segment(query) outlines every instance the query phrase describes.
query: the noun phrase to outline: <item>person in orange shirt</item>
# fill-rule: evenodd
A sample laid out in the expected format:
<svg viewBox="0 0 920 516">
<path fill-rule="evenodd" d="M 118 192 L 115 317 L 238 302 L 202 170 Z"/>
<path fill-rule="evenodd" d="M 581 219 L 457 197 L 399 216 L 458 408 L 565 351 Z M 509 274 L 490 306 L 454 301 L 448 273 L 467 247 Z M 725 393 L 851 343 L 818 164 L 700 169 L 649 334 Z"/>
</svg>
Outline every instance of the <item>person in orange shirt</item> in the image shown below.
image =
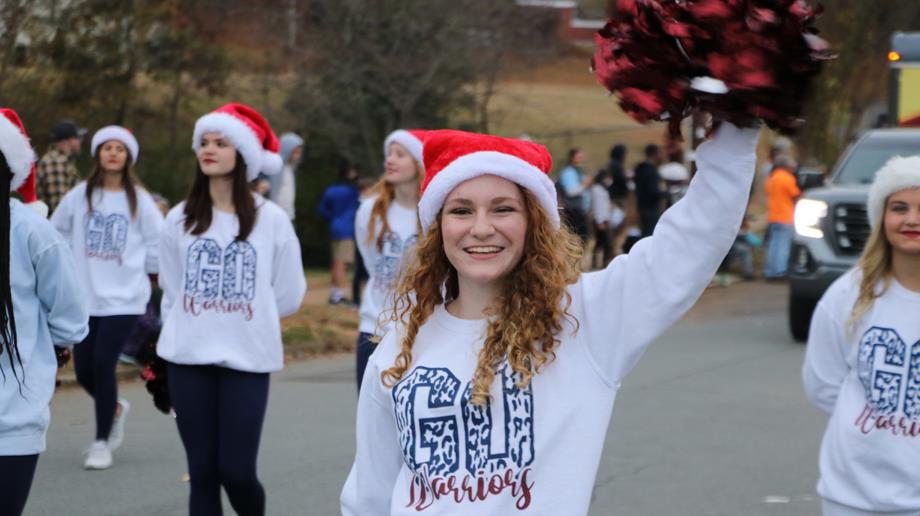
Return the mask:
<svg viewBox="0 0 920 516">
<path fill-rule="evenodd" d="M 786 277 L 789 258 L 789 253 L 794 229 L 793 218 L 795 200 L 801 193 L 794 174 L 796 164 L 792 158 L 787 155 L 781 155 L 776 158 L 771 173 L 764 186 L 767 196 L 768 220 L 766 257 L 763 275 L 765 279 L 782 279 Z"/>
</svg>

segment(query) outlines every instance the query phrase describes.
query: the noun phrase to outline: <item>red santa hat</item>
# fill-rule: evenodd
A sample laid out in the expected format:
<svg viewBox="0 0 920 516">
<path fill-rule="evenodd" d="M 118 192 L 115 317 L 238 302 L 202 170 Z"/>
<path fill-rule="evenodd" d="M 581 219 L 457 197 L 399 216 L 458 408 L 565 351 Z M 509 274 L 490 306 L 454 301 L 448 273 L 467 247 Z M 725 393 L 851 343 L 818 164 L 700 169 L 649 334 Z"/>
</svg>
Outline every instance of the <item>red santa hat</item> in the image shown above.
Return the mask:
<svg viewBox="0 0 920 516">
<path fill-rule="evenodd" d="M 198 119 L 195 125 L 193 139 L 193 151 L 198 152 L 202 135 L 209 132 L 215 132 L 230 140 L 242 156 L 247 166 L 247 179 L 252 182 L 260 172 L 270 175 L 280 173 L 284 164 L 279 153 L 280 149 L 279 140 L 267 122 L 255 109 L 241 103 L 228 103 Z"/>
<path fill-rule="evenodd" d="M 137 163 L 139 152 L 139 145 L 137 140 L 129 129 L 115 125 L 110 125 L 100 129 L 93 135 L 91 143 L 91 155 L 95 156 L 98 149 L 103 143 L 113 140 L 121 142 L 128 149 L 131 159 L 133 165 Z"/>
<path fill-rule="evenodd" d="M 553 181 L 547 176 L 552 167 L 551 155 L 544 146 L 532 142 L 453 130 L 439 130 L 427 132 L 424 142 L 424 161 L 426 173 L 421 189 L 421 196 L 419 204 L 419 215 L 422 226 L 425 230 L 436 218 L 450 192 L 461 183 L 482 175 L 495 175 L 513 182 L 530 191 L 535 197 L 555 227 L 559 228 L 560 220 L 556 193 Z"/>
<path fill-rule="evenodd" d="M 29 194 L 30 198 L 25 199 L 27 203 L 33 201 L 35 196 L 34 181 L 34 170 L 35 154 L 30 143 L 28 136 L 18 115 L 13 109 L 0 107 L 0 149 L 13 175 L 10 187 L 10 191 L 15 191 L 25 184 L 27 180 L 31 176 L 30 188 L 27 184 L 23 195 Z"/>
<path fill-rule="evenodd" d="M 886 203 L 889 196 L 899 191 L 907 189 L 920 188 L 920 155 L 916 156 L 906 157 L 897 156 L 890 159 L 885 164 L 876 174 L 869 191 L 867 202 L 867 212 L 871 227 L 883 222 Z"/>
<path fill-rule="evenodd" d="M 419 164 L 423 164 L 423 144 L 425 140 L 425 136 L 429 131 L 417 129 L 397 129 L 389 134 L 384 141 L 384 156 L 387 156 L 391 143 L 398 143 L 405 147 Z"/>
</svg>

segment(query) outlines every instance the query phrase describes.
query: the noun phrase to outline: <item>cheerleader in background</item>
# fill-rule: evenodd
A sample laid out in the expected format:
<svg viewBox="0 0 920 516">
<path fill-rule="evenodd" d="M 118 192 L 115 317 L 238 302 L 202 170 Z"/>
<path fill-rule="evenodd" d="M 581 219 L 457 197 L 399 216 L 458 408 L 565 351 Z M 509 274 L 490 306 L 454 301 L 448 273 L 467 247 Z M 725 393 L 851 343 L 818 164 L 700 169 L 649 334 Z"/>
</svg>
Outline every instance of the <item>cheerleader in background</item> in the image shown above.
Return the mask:
<svg viewBox="0 0 920 516">
<path fill-rule="evenodd" d="M 251 192 L 247 186 L 260 172 L 277 175 L 282 166 L 276 135 L 258 112 L 243 104 L 227 104 L 197 120 L 192 144 L 199 160 L 188 197 L 168 213 L 160 247 L 163 326 L 156 352 L 168 362 L 168 383 L 179 431 L 186 453 L 191 481 L 190 516 L 222 515 L 220 487 L 224 488 L 235 511 L 241 515 L 262 515 L 265 511 L 265 492 L 256 474 L 257 456 L 268 398 L 269 374 L 284 367 L 280 318 L 298 310 L 306 290 L 299 242 L 287 214 L 278 206 Z"/>
<path fill-rule="evenodd" d="M 51 221 L 72 248 L 84 293 L 89 300 L 90 334 L 74 351 L 74 362 L 77 381 L 94 400 L 96 435 L 86 454 L 84 468 L 92 470 L 107 469 L 113 465 L 113 453 L 123 442 L 130 404 L 117 396 L 116 366 L 123 347 L 131 334 L 140 315 L 144 314 L 152 291 L 152 277 L 158 270 L 158 244 L 163 225 L 163 217 L 149 193 L 141 186 L 133 171 L 139 155 L 139 144 L 129 130 L 115 125 L 102 128 L 93 135 L 90 149 L 95 161 L 91 175 L 66 194 L 52 215 Z"/>
<path fill-rule="evenodd" d="M 361 297 L 359 333 L 356 356 L 356 379 L 359 391 L 368 359 L 376 347 L 375 337 L 383 336 L 392 326 L 392 322 L 380 318 L 392 298 L 406 255 L 415 244 L 419 229 L 417 209 L 420 183 L 424 174 L 422 150 L 425 131 L 399 129 L 388 135 L 384 142 L 385 174 L 372 189 L 374 193 L 362 202 L 355 217 L 355 239 L 369 278 Z"/>
</svg>

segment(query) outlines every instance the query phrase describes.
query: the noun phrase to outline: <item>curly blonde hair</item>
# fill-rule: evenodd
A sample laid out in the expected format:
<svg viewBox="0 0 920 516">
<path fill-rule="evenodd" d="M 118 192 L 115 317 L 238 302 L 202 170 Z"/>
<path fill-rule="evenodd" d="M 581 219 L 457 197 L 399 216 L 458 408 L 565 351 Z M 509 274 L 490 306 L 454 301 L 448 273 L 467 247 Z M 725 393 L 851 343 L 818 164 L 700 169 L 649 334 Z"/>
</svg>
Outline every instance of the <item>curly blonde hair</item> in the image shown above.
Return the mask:
<svg viewBox="0 0 920 516">
<path fill-rule="evenodd" d="M 566 287 L 576 282 L 579 276 L 582 247 L 580 240 L 567 227 L 555 228 L 535 197 L 527 190 L 519 187 L 523 196 L 528 229 L 522 259 L 504 279 L 501 293 L 489 309 L 491 318 L 473 377 L 471 403 L 481 405 L 488 403 L 490 389 L 496 370 L 505 358 L 520 378 L 519 387 L 528 385 L 534 375 L 555 358 L 555 350 L 560 343 L 558 336 L 566 318 L 577 327 L 579 322 L 568 312 L 572 301 Z M 445 255 L 439 215 L 416 245 L 415 257 L 397 289 L 391 319 L 405 325 L 405 333 L 394 365 L 381 374 L 381 382 L 391 388 L 405 375 L 412 362 L 412 350 L 416 336 L 437 305 L 455 300 L 459 292 L 458 276 Z"/>
<path fill-rule="evenodd" d="M 374 243 L 378 251 L 382 251 L 384 238 L 390 230 L 389 223 L 386 216 L 390 206 L 395 197 L 395 187 L 384 178 L 381 178 L 378 182 L 371 187 L 371 194 L 377 196 L 372 207 L 368 229 L 368 233 L 365 237 L 368 243 Z M 416 178 L 420 181 L 424 176 L 424 169 L 421 164 L 416 161 Z M 378 220 L 380 223 L 380 232 L 376 231 Z"/>
</svg>

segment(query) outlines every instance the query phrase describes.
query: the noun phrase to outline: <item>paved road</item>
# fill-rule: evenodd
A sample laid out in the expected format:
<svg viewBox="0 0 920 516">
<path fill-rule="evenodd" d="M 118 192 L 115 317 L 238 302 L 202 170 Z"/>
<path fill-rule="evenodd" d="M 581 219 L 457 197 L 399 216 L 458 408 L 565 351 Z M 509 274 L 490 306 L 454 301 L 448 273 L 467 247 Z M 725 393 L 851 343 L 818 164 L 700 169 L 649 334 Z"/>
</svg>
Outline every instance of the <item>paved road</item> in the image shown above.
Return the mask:
<svg viewBox="0 0 920 516">
<path fill-rule="evenodd" d="M 804 348 L 789 339 L 784 322 L 783 286 L 744 283 L 727 289 L 710 289 L 691 314 L 653 345 L 621 389 L 597 478 L 591 515 L 723 515 L 727 516 L 816 515 L 820 512 L 814 492 L 817 454 L 824 418 L 805 403 L 798 378 Z M 183 451 L 172 419 L 156 412 L 140 384 L 128 383 L 121 392 L 134 404 L 124 447 L 117 452 L 115 468 L 101 472 L 83 472 L 81 451 L 92 439 L 91 401 L 79 390 L 66 390 L 55 396 L 48 451 L 42 455 L 26 515 L 184 515 L 187 493 Z M 337 498 L 352 458 L 355 395 L 350 356 L 292 364 L 274 378 L 260 460 L 260 473 L 268 493 L 269 515 L 337 515 Z"/>
</svg>

